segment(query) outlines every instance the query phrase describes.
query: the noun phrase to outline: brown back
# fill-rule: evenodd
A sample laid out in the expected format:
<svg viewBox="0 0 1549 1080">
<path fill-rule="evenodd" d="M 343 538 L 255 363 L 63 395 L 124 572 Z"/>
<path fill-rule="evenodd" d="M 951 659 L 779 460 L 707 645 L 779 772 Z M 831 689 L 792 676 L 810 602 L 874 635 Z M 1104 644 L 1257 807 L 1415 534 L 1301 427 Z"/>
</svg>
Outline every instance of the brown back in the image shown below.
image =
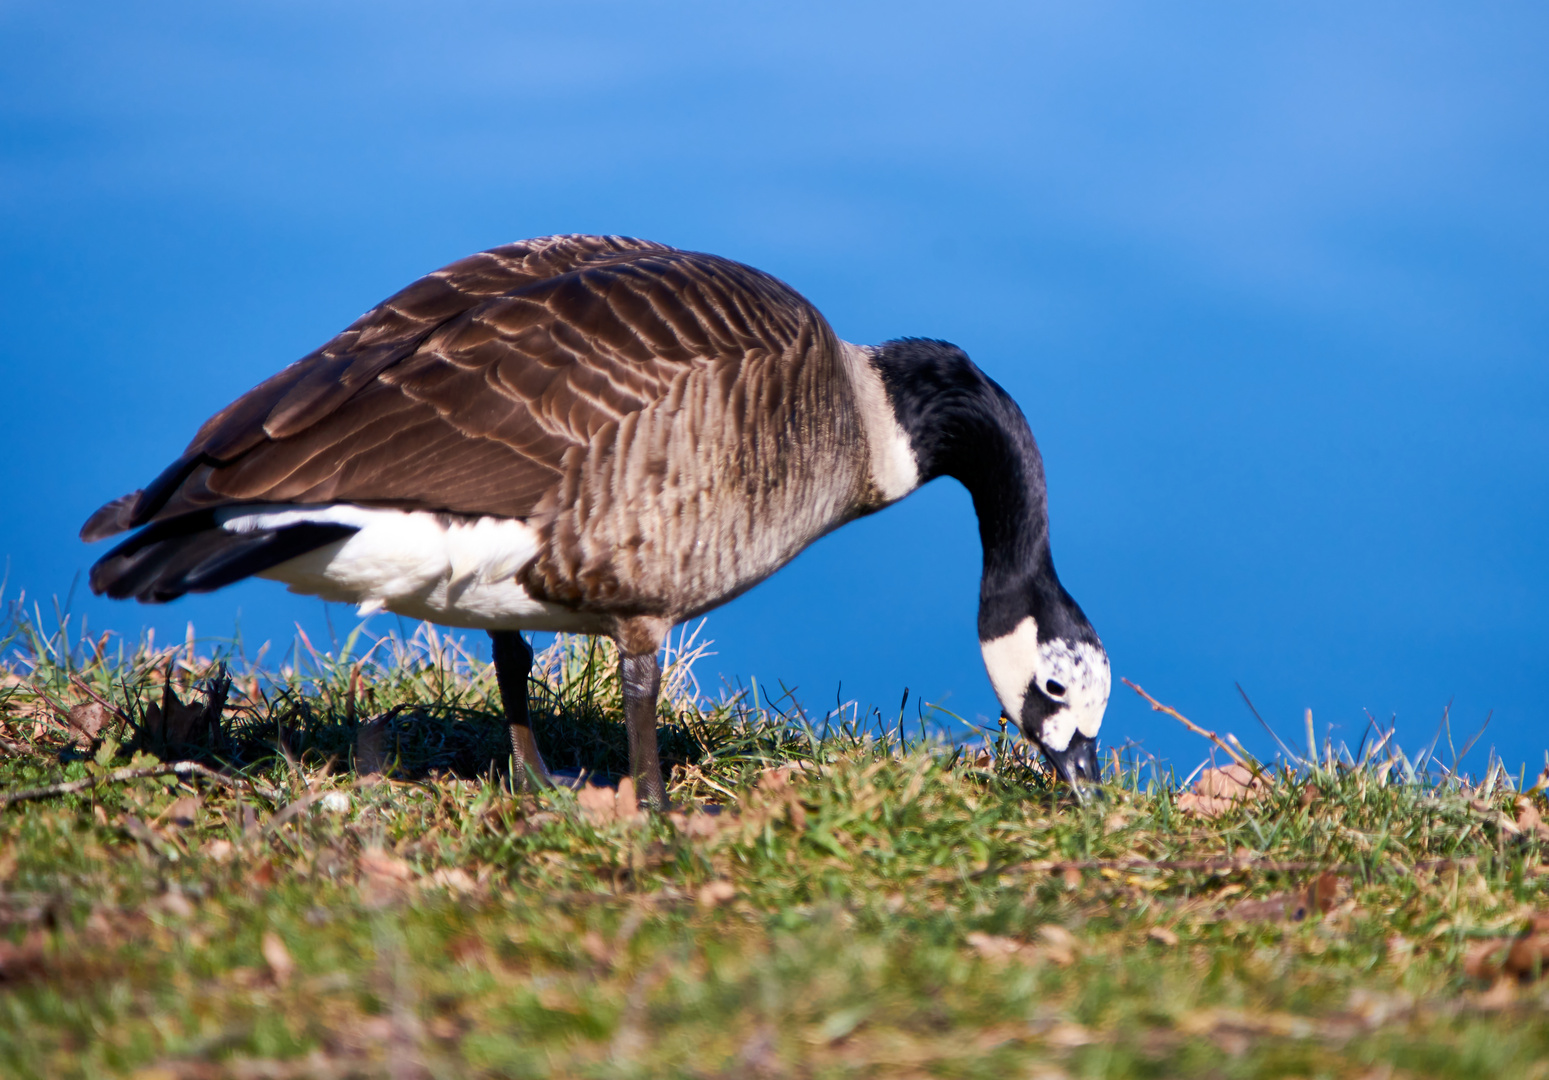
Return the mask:
<svg viewBox="0 0 1549 1080">
<path fill-rule="evenodd" d="M 471 256 L 420 279 L 362 316 L 328 343 L 244 395 L 205 423 L 179 460 L 146 489 L 103 506 L 81 531 L 87 541 L 210 507 L 248 502 L 324 503 L 342 501 L 452 512 L 527 517 L 558 487 L 566 451 L 584 449 L 599 431 L 661 398 L 688 368 L 710 364 L 731 386 L 748 356 L 788 356 L 833 337 L 820 315 L 794 291 L 766 274 L 724 259 L 620 237 L 563 236 L 524 241 Z"/>
</svg>

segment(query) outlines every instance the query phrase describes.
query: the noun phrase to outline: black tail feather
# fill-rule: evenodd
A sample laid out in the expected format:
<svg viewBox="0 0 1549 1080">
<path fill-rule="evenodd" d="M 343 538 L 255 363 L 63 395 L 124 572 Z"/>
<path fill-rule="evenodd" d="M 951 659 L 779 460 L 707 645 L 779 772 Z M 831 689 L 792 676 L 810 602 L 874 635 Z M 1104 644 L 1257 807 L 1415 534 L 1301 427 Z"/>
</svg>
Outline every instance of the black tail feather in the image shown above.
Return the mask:
<svg viewBox="0 0 1549 1080">
<path fill-rule="evenodd" d="M 166 603 L 190 592 L 209 592 L 356 533 L 355 527 L 336 523 L 303 522 L 277 529 L 248 532 L 229 532 L 216 522 L 213 513 L 205 512 L 152 524 L 113 549 L 93 566 L 89 582 L 94 593 L 121 599 L 131 597 L 147 603 Z"/>
</svg>

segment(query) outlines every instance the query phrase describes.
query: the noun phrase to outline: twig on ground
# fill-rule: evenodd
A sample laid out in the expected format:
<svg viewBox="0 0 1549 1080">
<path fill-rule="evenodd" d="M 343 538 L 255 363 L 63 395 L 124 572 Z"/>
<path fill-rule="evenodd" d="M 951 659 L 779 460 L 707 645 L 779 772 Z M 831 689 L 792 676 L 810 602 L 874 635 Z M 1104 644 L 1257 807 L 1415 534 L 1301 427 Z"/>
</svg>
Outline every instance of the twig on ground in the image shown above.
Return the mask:
<svg viewBox="0 0 1549 1080">
<path fill-rule="evenodd" d="M 1237 763 L 1248 769 L 1257 777 L 1263 770 L 1262 766 L 1250 756 L 1234 748 L 1214 732 L 1201 727 L 1171 707 L 1160 703 L 1142 688 L 1128 679 L 1121 677 L 1121 681 L 1148 702 L 1153 710 L 1167 714 L 1179 720 L 1191 731 L 1210 740 L 1233 759 Z"/>
<path fill-rule="evenodd" d="M 234 789 L 251 786 L 247 781 L 226 775 L 195 762 L 183 761 L 148 767 L 119 769 L 103 775 L 42 787 L 11 792 L 0 793 L 0 809 L 18 802 L 78 793 L 105 784 L 169 775 L 202 777 Z"/>
<path fill-rule="evenodd" d="M 1214 873 L 1256 871 L 1272 873 L 1321 871 L 1345 874 L 1361 872 L 1366 868 L 1353 864 L 1332 864 L 1316 861 L 1280 861 L 1252 858 L 1224 859 L 1167 859 L 1114 858 L 1064 861 L 1029 860 L 988 867 L 969 876 L 974 879 L 1015 870 L 1056 873 L 1072 870 L 1114 870 L 1118 871 L 1161 870 L 1209 872 Z M 1450 868 L 1478 863 L 1478 857 L 1421 859 L 1407 867 L 1394 864 L 1392 868 L 1412 872 Z"/>
</svg>

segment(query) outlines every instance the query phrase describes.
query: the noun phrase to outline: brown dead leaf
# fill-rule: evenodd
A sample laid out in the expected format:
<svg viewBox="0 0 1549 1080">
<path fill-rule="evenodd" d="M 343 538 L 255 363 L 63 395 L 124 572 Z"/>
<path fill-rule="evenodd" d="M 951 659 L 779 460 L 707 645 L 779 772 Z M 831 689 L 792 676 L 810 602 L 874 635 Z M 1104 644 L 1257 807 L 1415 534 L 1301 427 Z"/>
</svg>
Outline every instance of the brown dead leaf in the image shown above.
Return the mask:
<svg viewBox="0 0 1549 1080">
<path fill-rule="evenodd" d="M 1525 834 L 1537 836 L 1540 840 L 1549 840 L 1549 824 L 1545 823 L 1542 814 L 1533 798 L 1527 795 L 1519 795 L 1515 801 L 1516 817 L 1515 822 L 1518 828 Z"/>
<path fill-rule="evenodd" d="M 1180 810 L 1206 817 L 1217 817 L 1244 802 L 1261 799 L 1269 793 L 1269 785 L 1262 775 L 1256 776 L 1245 766 L 1235 763 L 1224 767 L 1204 770 L 1190 791 L 1180 796 L 1177 805 Z"/>
<path fill-rule="evenodd" d="M 1074 1049 L 1094 1043 L 1098 1040 L 1088 1029 L 1077 1023 L 1069 1021 L 1062 1021 L 1055 1024 L 1043 1037 L 1050 1046 L 1061 1049 Z"/>
<path fill-rule="evenodd" d="M 687 814 L 676 812 L 669 813 L 668 820 L 678 834 L 689 840 L 702 840 L 712 838 L 726 825 L 730 823 L 728 815 L 712 815 L 697 810 Z"/>
<path fill-rule="evenodd" d="M 405 896 L 414 875 L 411 867 L 403 860 L 379 847 L 371 847 L 362 852 L 358 861 L 360 873 L 359 889 L 363 903 L 369 908 L 380 908 L 388 906 L 400 900 Z"/>
<path fill-rule="evenodd" d="M 807 817 L 796 783 L 808 774 L 808 767 L 801 762 L 789 765 L 766 769 L 761 773 L 753 791 L 743 799 L 739 817 L 745 833 L 755 832 L 784 817 L 798 833 L 805 829 Z"/>
<path fill-rule="evenodd" d="M 577 800 L 583 819 L 595 825 L 604 826 L 615 824 L 636 824 L 644 821 L 648 815 L 639 808 L 635 784 L 631 777 L 624 777 L 616 790 L 603 786 L 586 786 L 577 793 Z"/>
<path fill-rule="evenodd" d="M 1414 946 L 1412 942 L 1401 934 L 1392 934 L 1386 940 L 1386 953 L 1388 962 L 1401 969 L 1406 968 L 1412 959 L 1414 952 Z"/>
<path fill-rule="evenodd" d="M 114 716 L 101 702 L 89 701 L 71 707 L 66 718 L 66 723 L 75 738 L 76 745 L 84 750 L 90 748 L 101 732 Z"/>
<path fill-rule="evenodd" d="M 218 863 L 224 863 L 231 858 L 235 850 L 234 846 L 230 841 L 223 839 L 216 839 L 203 846 L 202 851 L 205 856 Z"/>
<path fill-rule="evenodd" d="M 613 960 L 613 951 L 601 934 L 595 930 L 588 930 L 580 939 L 579 944 L 583 952 L 598 965 L 609 966 Z"/>
<path fill-rule="evenodd" d="M 1530 918 L 1515 938 L 1500 937 L 1479 942 L 1470 947 L 1464 958 L 1464 971 L 1470 977 L 1488 981 L 1510 976 L 1520 981 L 1529 981 L 1541 977 L 1549 967 L 1549 914 L 1539 914 Z"/>
<path fill-rule="evenodd" d="M 1043 955 L 1056 966 L 1065 967 L 1074 963 L 1077 953 L 1077 942 L 1073 934 L 1062 926 L 1053 923 L 1043 925 L 1039 930 Z"/>
<path fill-rule="evenodd" d="M 705 908 L 713 908 L 733 900 L 737 894 L 737 890 L 730 882 L 722 880 L 714 880 L 701 887 L 696 894 L 696 900 L 699 906 Z"/>
<path fill-rule="evenodd" d="M 998 963 L 1020 956 L 1032 956 L 1034 949 L 1027 943 L 1014 938 L 988 934 L 976 931 L 967 934 L 964 939 L 971 949 L 985 960 Z"/>
<path fill-rule="evenodd" d="M 1257 922 L 1302 921 L 1314 913 L 1327 915 L 1334 907 L 1347 882 L 1331 872 L 1325 872 L 1301 890 L 1274 894 L 1261 899 L 1243 901 L 1224 911 L 1225 918 L 1237 921 Z"/>
<path fill-rule="evenodd" d="M 413 876 L 413 871 L 408 863 L 380 847 L 369 847 L 362 852 L 359 859 L 359 868 L 365 876 L 384 882 L 407 883 Z"/>
<path fill-rule="evenodd" d="M 1498 976 L 1489 989 L 1475 999 L 1476 1007 L 1487 1010 L 1497 1010 L 1509 1008 L 1517 1002 L 1519 984 L 1517 980 L 1505 975 Z"/>
<path fill-rule="evenodd" d="M 19 945 L 0 937 L 0 986 L 30 980 L 43 975 L 47 966 L 46 939 L 41 928 L 34 927 Z"/>
<path fill-rule="evenodd" d="M 455 895 L 470 895 L 480 890 L 480 883 L 459 866 L 450 868 L 438 868 L 421 883 L 424 889 L 443 889 Z"/>
<path fill-rule="evenodd" d="M 157 820 L 158 824 L 178 830 L 192 828 L 197 824 L 197 815 L 203 801 L 196 794 L 176 799 Z"/>
<path fill-rule="evenodd" d="M 1180 940 L 1176 932 L 1164 927 L 1151 927 L 1147 933 L 1147 938 L 1168 947 L 1177 947 Z"/>
<path fill-rule="evenodd" d="M 1539 978 L 1549 967 L 1549 914 L 1535 917 L 1524 931 L 1512 944 L 1505 961 L 1505 971 L 1523 980 Z"/>
<path fill-rule="evenodd" d="M 272 930 L 266 930 L 261 938 L 261 953 L 275 983 L 282 986 L 288 983 L 294 969 L 294 962 L 282 939 Z"/>
</svg>

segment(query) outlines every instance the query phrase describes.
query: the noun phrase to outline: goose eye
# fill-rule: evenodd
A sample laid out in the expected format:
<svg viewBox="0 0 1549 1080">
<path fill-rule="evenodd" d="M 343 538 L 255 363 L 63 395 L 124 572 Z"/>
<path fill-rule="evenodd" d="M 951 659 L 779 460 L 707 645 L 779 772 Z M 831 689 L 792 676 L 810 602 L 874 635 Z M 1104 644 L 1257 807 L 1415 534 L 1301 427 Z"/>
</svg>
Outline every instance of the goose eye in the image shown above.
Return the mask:
<svg viewBox="0 0 1549 1080">
<path fill-rule="evenodd" d="M 1055 680 L 1051 679 L 1046 681 L 1045 688 L 1048 694 L 1052 697 L 1058 697 L 1064 695 L 1067 687 Z"/>
</svg>

